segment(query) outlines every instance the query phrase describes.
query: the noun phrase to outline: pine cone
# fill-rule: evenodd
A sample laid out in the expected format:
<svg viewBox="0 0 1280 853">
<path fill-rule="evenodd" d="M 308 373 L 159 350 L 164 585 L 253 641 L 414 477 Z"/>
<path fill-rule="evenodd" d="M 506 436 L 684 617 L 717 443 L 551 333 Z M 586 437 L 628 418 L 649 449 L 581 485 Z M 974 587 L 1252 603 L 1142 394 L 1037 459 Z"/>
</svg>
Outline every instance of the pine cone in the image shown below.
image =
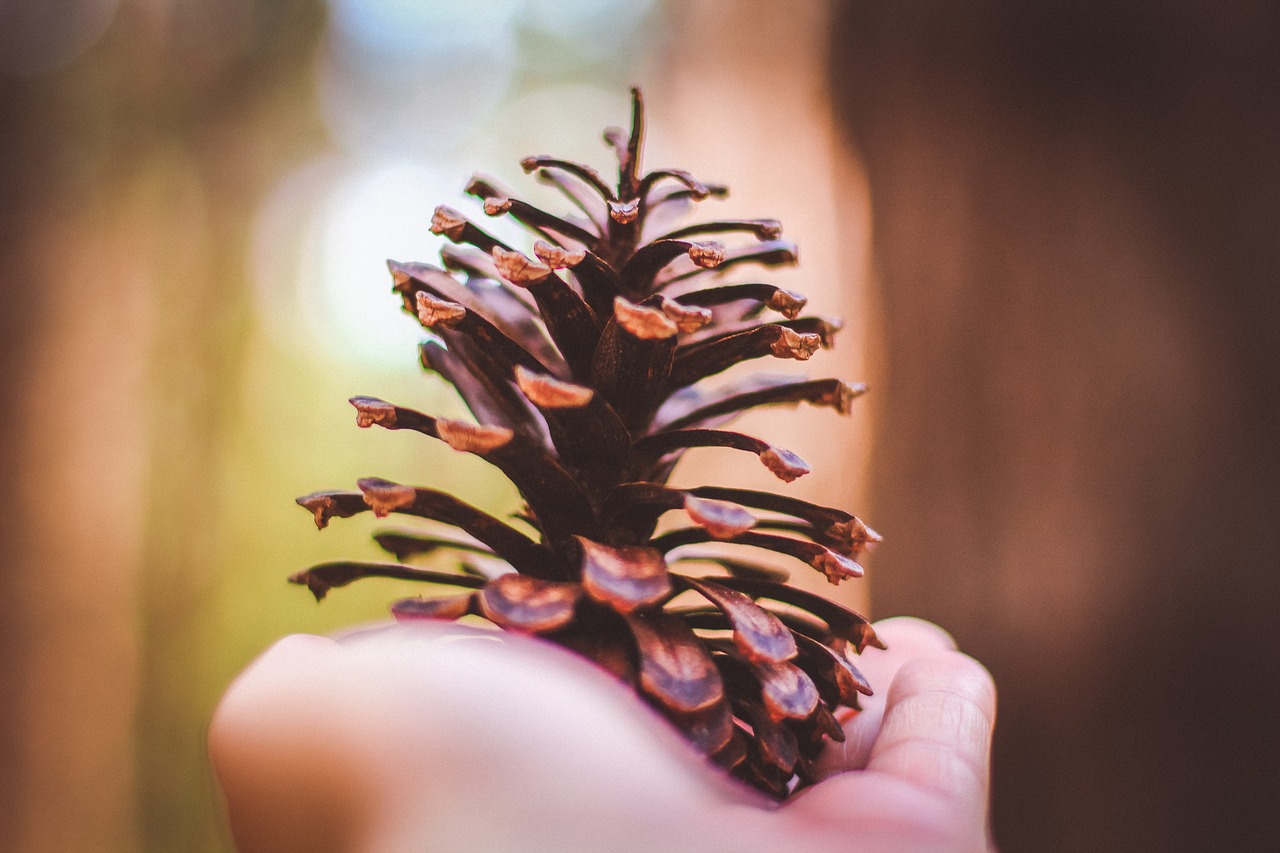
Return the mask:
<svg viewBox="0 0 1280 853">
<path fill-rule="evenodd" d="M 767 550 L 803 561 L 835 583 L 863 574 L 856 557 L 879 537 L 852 514 L 769 492 L 713 486 L 678 488 L 666 485 L 676 464 L 690 447 L 722 447 L 751 453 L 786 483 L 810 470 L 794 453 L 721 426 L 739 413 L 758 406 L 805 402 L 845 412 L 864 388 L 841 381 L 760 375 L 716 385 L 703 381 L 742 361 L 766 357 L 803 360 L 829 344 L 840 323 L 801 315 L 806 297 L 763 283 L 721 284 L 723 273 L 745 266 L 794 264 L 798 256 L 775 220 L 716 221 L 664 230 L 674 214 L 727 190 L 674 169 L 639 172 L 644 125 L 641 93 L 633 89 L 632 131 L 606 130 L 619 163 L 616 189 L 587 166 L 543 156 L 526 158 L 521 166 L 564 194 L 578 211 L 565 219 L 543 211 L 476 177 L 467 188 L 490 216 L 511 216 L 539 237 L 530 258 L 445 206 L 437 209 L 430 228 L 451 241 L 442 252 L 443 267 L 390 261 L 395 293 L 434 337 L 421 347 L 422 364 L 454 385 L 479 423 L 445 420 L 373 398 L 353 398 L 359 426 L 415 430 L 493 463 L 516 485 L 526 504 L 517 522 L 502 521 L 444 492 L 371 478 L 358 481 L 358 491 L 322 491 L 298 499 L 322 529 L 334 516 L 405 514 L 449 525 L 464 533 L 380 531 L 374 538 L 398 563 L 325 563 L 291 577 L 322 599 L 329 590 L 363 577 L 392 577 L 462 588 L 461 594 L 396 601 L 390 609 L 398 620 L 482 617 L 502 628 L 536 634 L 585 656 L 630 685 L 716 763 L 779 799 L 812 779 L 812 764 L 827 739 L 844 740 L 834 709 L 857 706 L 870 687 L 851 661 L 851 652 L 882 645 L 864 617 L 823 597 L 786 585 L 787 572 L 726 556 L 719 542 Z M 410 557 L 445 550 L 460 557 L 457 574 L 406 565 Z M 674 510 L 686 524 L 656 535 L 659 517 Z M 746 235 L 746 244 L 729 249 L 707 235 Z M 717 566 L 715 577 L 689 573 L 698 564 Z"/>
</svg>

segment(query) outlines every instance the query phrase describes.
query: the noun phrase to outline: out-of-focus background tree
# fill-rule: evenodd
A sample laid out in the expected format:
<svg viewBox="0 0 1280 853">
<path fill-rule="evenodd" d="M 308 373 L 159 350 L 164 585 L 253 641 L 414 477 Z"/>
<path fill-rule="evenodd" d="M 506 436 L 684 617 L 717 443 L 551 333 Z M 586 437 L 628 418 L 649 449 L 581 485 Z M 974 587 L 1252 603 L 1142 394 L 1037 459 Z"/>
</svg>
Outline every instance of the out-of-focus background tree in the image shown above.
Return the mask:
<svg viewBox="0 0 1280 853">
<path fill-rule="evenodd" d="M 316 534 L 292 497 L 375 473 L 447 487 L 497 512 L 514 507 L 512 490 L 481 466 L 403 434 L 356 430 L 345 398 L 361 392 L 455 413 L 459 403 L 414 366 L 417 331 L 389 295 L 383 258 L 431 260 L 439 242 L 425 228 L 435 203 L 456 204 L 473 169 L 517 185 L 519 156 L 553 152 L 604 165 L 600 128 L 626 121 L 627 85 L 641 83 L 652 108 L 649 160 L 731 184 L 728 215 L 780 217 L 804 261 L 787 279 L 822 311 L 850 318 L 841 346 L 815 370 L 873 382 L 873 394 L 851 420 L 829 424 L 822 413 L 771 413 L 754 426 L 819 464 L 794 489 L 857 510 L 890 537 L 871 564 L 876 616 L 908 611 L 939 620 L 994 670 L 1002 689 L 995 808 L 997 838 L 1007 850 L 1263 850 L 1276 835 L 1274 630 L 1277 576 L 1277 280 L 1280 21 L 1263 5 L 1039 5 L 1000 0 L 950 4 L 742 0 L 503 0 L 466 4 L 381 0 L 0 0 L 0 490 L 0 850 L 228 850 L 204 756 L 204 725 L 230 677 L 275 637 L 382 617 L 396 584 L 368 581 L 318 605 L 282 578 L 313 561 L 375 554 L 361 519 Z"/>
<path fill-rule="evenodd" d="M 975 0 L 963 3 L 841 3 L 832 78 L 844 128 L 861 153 L 870 185 L 877 304 L 878 424 L 869 513 L 890 537 L 876 564 L 876 611 L 918 613 L 938 621 L 993 670 L 1002 693 L 995 753 L 995 834 L 1006 850 L 1260 851 L 1280 848 L 1277 628 L 1280 600 L 1280 140 L 1280 13 L 1266 3 L 1029 3 L 1018 0 Z"/>
</svg>

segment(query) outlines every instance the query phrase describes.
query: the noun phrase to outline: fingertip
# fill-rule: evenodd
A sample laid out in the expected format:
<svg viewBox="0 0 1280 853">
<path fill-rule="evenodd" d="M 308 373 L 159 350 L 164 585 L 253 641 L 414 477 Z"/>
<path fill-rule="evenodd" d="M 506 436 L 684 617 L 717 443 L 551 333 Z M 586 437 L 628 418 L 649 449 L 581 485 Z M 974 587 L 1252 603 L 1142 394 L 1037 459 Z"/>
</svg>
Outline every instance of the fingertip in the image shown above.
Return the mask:
<svg viewBox="0 0 1280 853">
<path fill-rule="evenodd" d="M 312 662 L 337 649 L 337 644 L 328 637 L 305 634 L 291 634 L 278 639 L 248 664 L 242 672 L 231 682 L 215 710 L 212 720 L 212 728 L 217 729 L 228 717 L 232 717 L 247 704 L 252 704 L 258 700 L 261 691 L 272 684 L 280 673 L 294 674 L 306 669 Z"/>
<path fill-rule="evenodd" d="M 939 651 L 951 651 L 957 649 L 957 643 L 950 633 L 934 623 L 917 617 L 907 616 L 896 616 L 878 620 L 873 626 L 878 636 L 891 648 L 898 644 L 906 644 L 923 651 L 927 649 L 935 649 Z"/>
<path fill-rule="evenodd" d="M 890 687 L 880 733 L 869 758 L 866 769 L 886 774 L 948 798 L 970 812 L 975 820 L 985 820 L 989 782 L 991 738 L 994 724 L 996 695 L 992 677 L 983 665 L 963 653 L 951 651 L 909 660 L 900 669 Z"/>
<path fill-rule="evenodd" d="M 959 677 L 966 681 L 981 699 L 981 706 L 985 708 L 990 724 L 994 727 L 998 704 L 998 693 L 994 678 L 990 671 L 983 663 L 963 652 L 956 652 L 957 660 L 952 663 L 961 670 Z"/>
<path fill-rule="evenodd" d="M 996 705 L 996 689 L 993 677 L 983 664 L 967 654 L 956 650 L 949 650 L 938 654 L 918 656 L 904 663 L 890 686 L 888 704 L 892 706 L 913 697 L 935 693 L 952 697 L 958 702 L 970 703 L 979 712 L 988 729 L 994 724 Z"/>
<path fill-rule="evenodd" d="M 208 733 L 209 757 L 232 836 L 237 850 L 282 852 L 357 849 L 356 841 L 377 804 L 367 773 L 363 771 L 359 745 L 330 734 L 341 731 L 336 709 L 326 702 L 335 692 L 335 682 L 328 674 L 340 648 L 330 638 L 298 634 L 279 639 L 248 666 L 230 685 L 211 717 Z"/>
<path fill-rule="evenodd" d="M 246 671 L 250 671 L 264 662 L 279 666 L 291 666 L 312 659 L 319 654 L 324 654 L 337 649 L 339 645 L 331 637 L 298 633 L 284 636 L 272 643 L 250 666 Z"/>
</svg>

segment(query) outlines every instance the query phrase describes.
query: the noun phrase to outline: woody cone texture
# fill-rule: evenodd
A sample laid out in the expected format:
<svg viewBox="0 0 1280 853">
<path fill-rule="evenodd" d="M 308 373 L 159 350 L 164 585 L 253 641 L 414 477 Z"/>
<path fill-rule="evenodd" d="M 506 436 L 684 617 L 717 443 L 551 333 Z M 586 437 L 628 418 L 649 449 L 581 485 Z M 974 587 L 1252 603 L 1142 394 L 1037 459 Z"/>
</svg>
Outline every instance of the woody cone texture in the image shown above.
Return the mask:
<svg viewBox="0 0 1280 853">
<path fill-rule="evenodd" d="M 845 412 L 864 388 L 839 380 L 763 374 L 716 379 L 739 362 L 762 359 L 805 360 L 831 343 L 839 322 L 801 315 L 806 297 L 762 282 L 730 283 L 747 270 L 796 263 L 796 252 L 774 220 L 716 221 L 682 226 L 672 223 L 693 204 L 727 192 L 676 169 L 639 170 L 644 124 L 641 94 L 633 89 L 632 129 L 604 132 L 619 161 L 616 186 L 586 166 L 545 156 L 523 159 L 524 170 L 560 191 L 575 210 L 569 217 L 549 214 L 478 177 L 467 188 L 490 216 L 512 216 L 536 236 L 531 255 L 504 243 L 448 207 L 437 208 L 430 229 L 448 239 L 440 266 L 393 261 L 388 264 L 404 308 L 433 333 L 421 349 L 421 364 L 454 385 L 476 422 L 443 419 L 374 398 L 354 397 L 358 426 L 415 431 L 494 464 L 516 485 L 526 505 L 515 520 L 501 520 L 444 492 L 369 477 L 354 491 L 322 491 L 298 499 L 319 525 L 367 511 L 426 519 L 423 529 L 378 532 L 374 537 L 395 563 L 325 563 L 291 577 L 322 599 L 329 590 L 365 577 L 392 577 L 452 587 L 453 593 L 397 601 L 390 607 L 397 620 L 451 620 L 470 615 L 568 647 L 628 683 L 716 764 L 780 799 L 813 779 L 813 762 L 827 739 L 844 740 L 834 710 L 854 707 L 870 687 L 851 661 L 853 653 L 880 643 L 866 618 L 823 597 L 788 585 L 781 566 L 798 561 L 835 583 L 862 575 L 857 556 L 879 538 L 854 515 L 777 493 L 709 485 L 677 487 L 667 484 L 677 463 L 690 448 L 720 448 L 752 454 L 784 483 L 808 473 L 808 464 L 786 449 L 722 426 L 757 406 L 809 403 Z M 456 573 L 412 566 L 413 557 L 444 551 L 457 555 Z"/>
</svg>

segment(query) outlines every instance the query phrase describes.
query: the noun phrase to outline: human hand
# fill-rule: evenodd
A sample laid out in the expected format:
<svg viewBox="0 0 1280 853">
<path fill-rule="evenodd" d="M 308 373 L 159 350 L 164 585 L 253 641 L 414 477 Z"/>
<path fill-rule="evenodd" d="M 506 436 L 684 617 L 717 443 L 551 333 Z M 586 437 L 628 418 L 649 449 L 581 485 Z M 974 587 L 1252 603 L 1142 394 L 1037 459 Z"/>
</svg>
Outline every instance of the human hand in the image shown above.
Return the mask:
<svg viewBox="0 0 1280 853">
<path fill-rule="evenodd" d="M 994 686 L 982 665 L 959 653 L 943 630 L 916 619 L 890 619 L 875 625 L 890 651 L 868 650 L 858 664 L 878 691 L 844 725 L 848 738 L 819 759 L 826 778 L 780 807 L 722 775 L 621 684 L 578 657 L 538 639 L 432 623 L 406 624 L 357 632 L 337 639 L 301 635 L 282 639 L 250 666 L 229 689 L 211 723 L 210 748 L 237 844 L 244 853 L 427 851 L 795 851 L 976 851 L 989 849 L 987 809 Z"/>
</svg>

